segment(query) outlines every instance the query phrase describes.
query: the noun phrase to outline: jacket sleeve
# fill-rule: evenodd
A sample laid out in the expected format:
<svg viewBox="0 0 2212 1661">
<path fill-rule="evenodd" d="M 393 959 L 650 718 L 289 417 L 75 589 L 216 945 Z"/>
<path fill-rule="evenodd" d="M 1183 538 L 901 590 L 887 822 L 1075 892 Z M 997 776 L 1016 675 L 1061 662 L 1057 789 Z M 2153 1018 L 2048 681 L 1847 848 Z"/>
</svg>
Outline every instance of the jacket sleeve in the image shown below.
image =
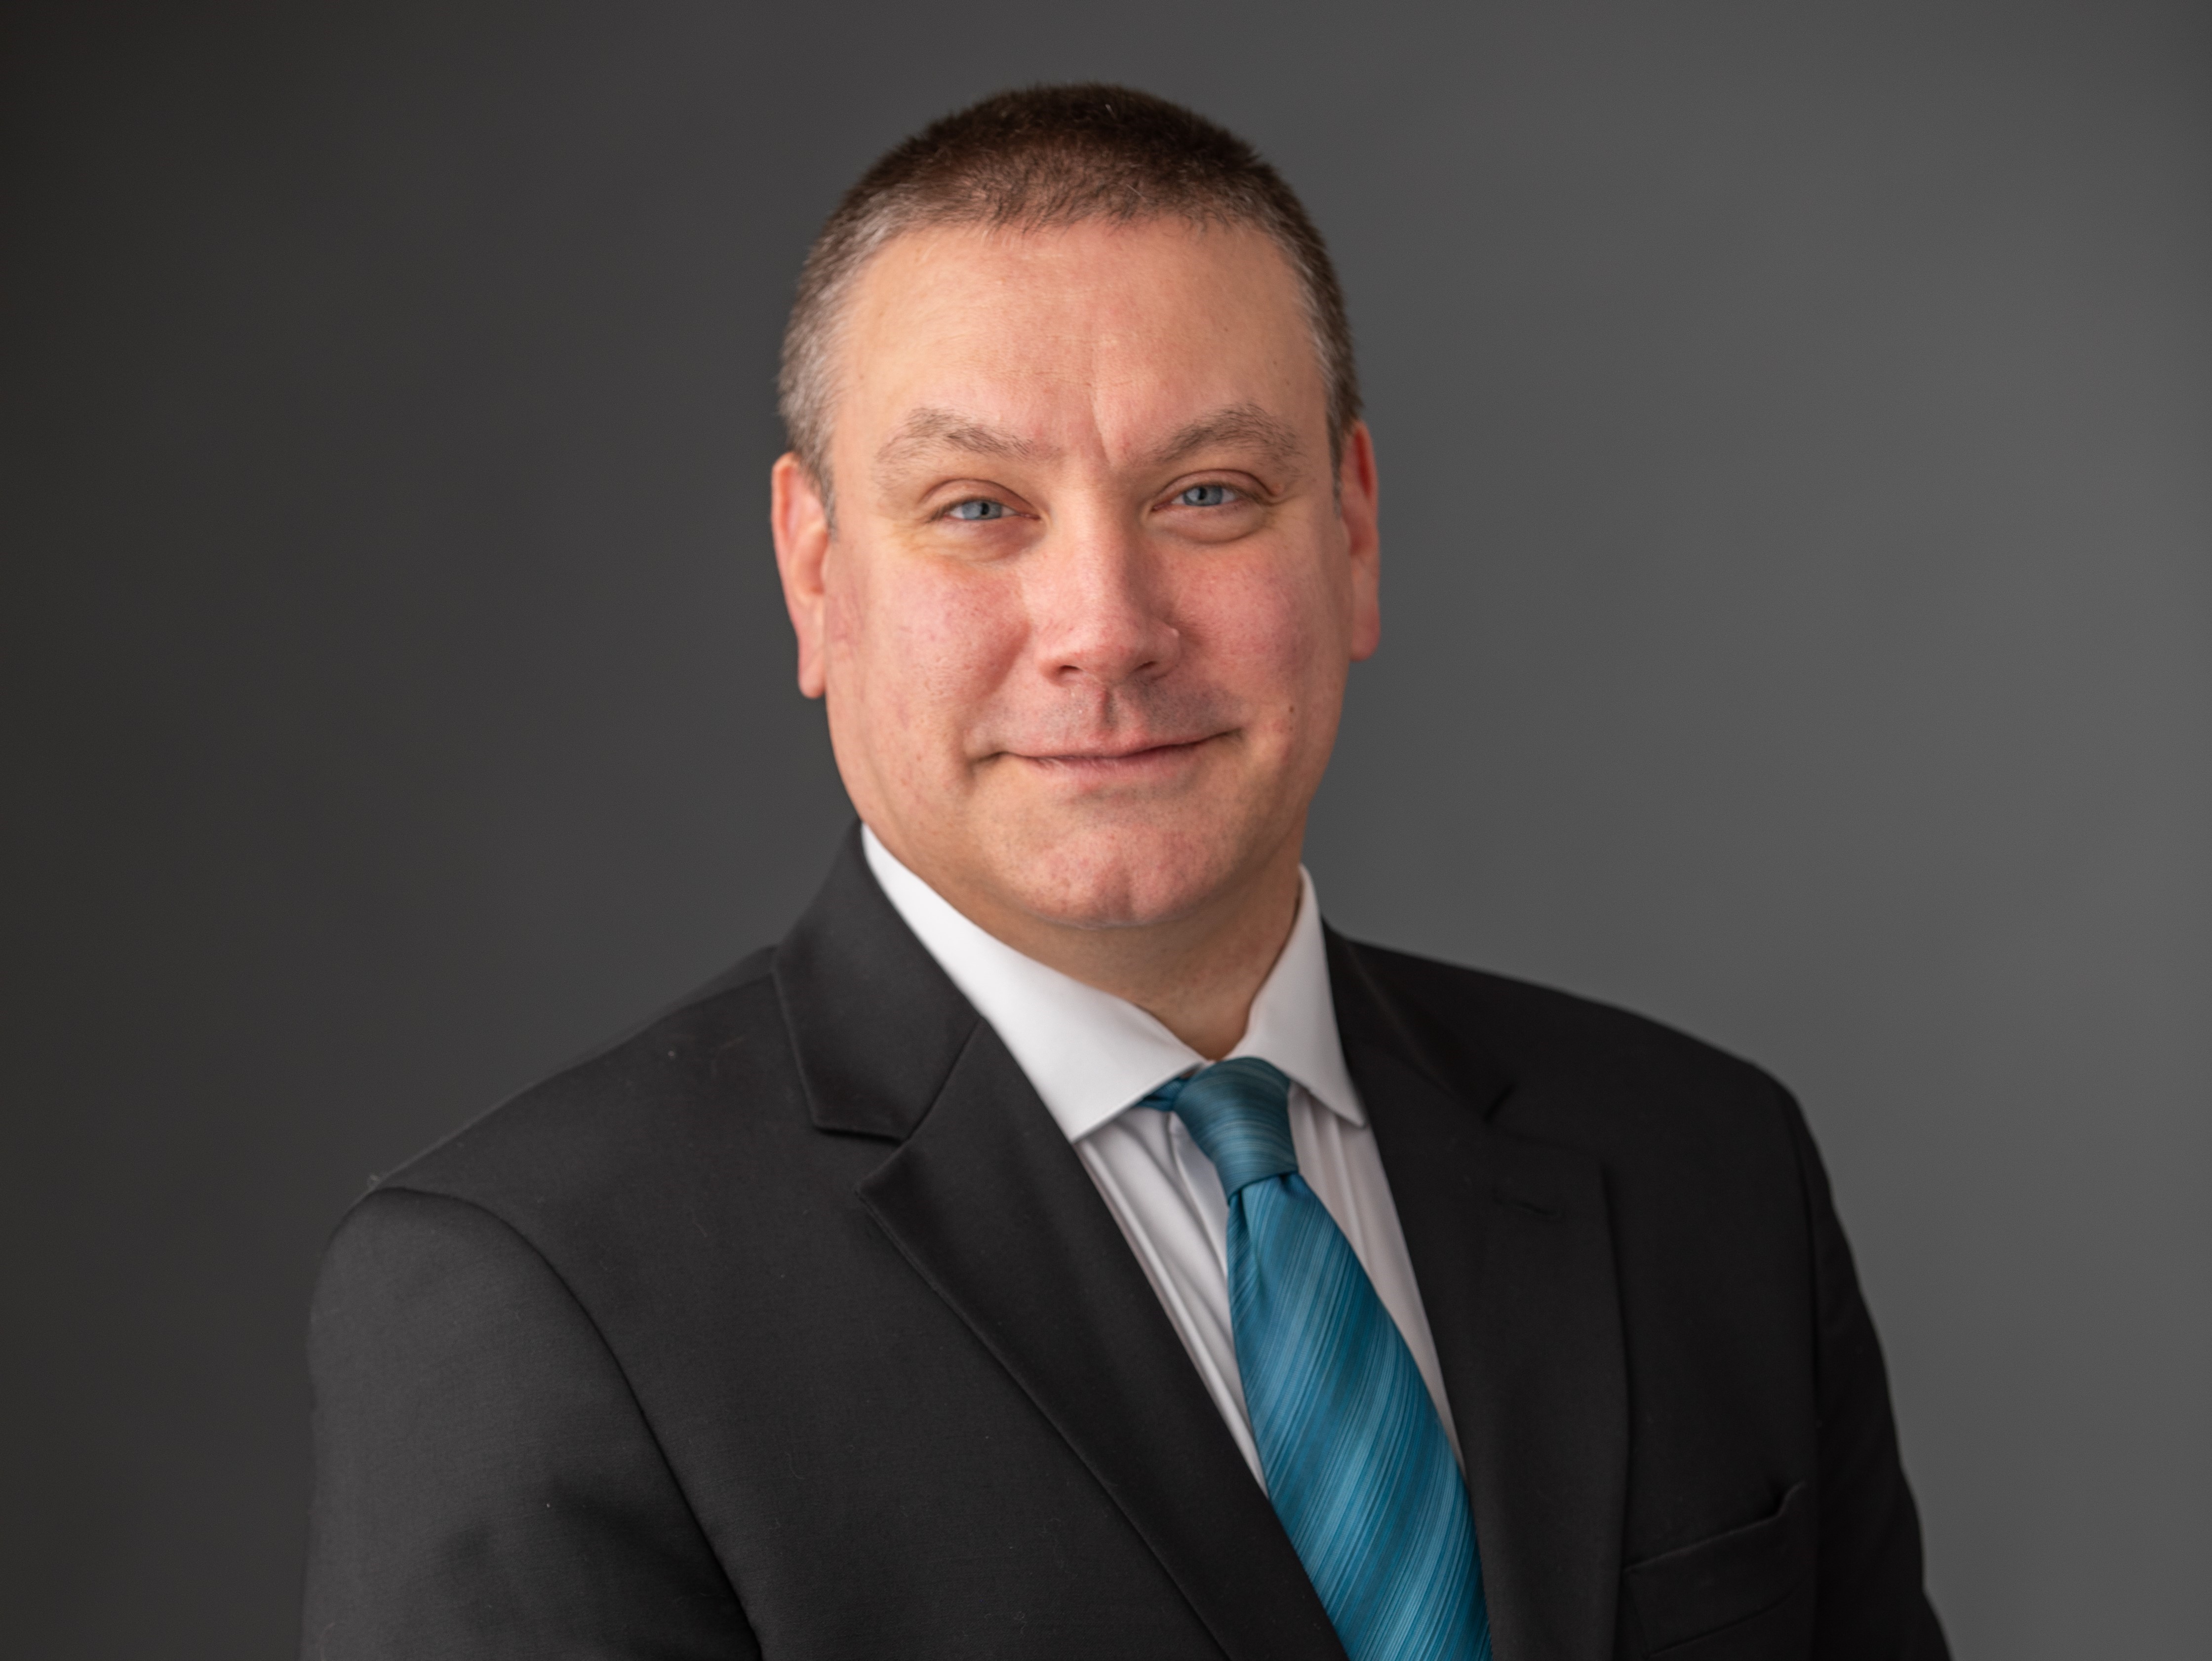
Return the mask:
<svg viewBox="0 0 2212 1661">
<path fill-rule="evenodd" d="M 611 1353 L 558 1275 L 520 1235 L 489 1212 L 459 1199 L 404 1190 L 378 1190 L 343 1222 L 326 1254 L 310 1320 L 316 1470 L 302 1639 L 304 1661 L 380 1661 L 401 1656 L 454 1661 L 546 1656 L 668 1661 L 759 1656 L 739 1605 Z"/>
<path fill-rule="evenodd" d="M 1948 1645 L 1923 1586 L 1922 1543 L 1916 1508 L 1902 1470 L 1882 1355 L 1833 1203 L 1826 1171 L 1796 1102 L 1786 1103 L 1809 1212 L 1818 1355 L 1819 1547 L 1814 1657 L 1825 1661 L 1948 1661 Z"/>
</svg>

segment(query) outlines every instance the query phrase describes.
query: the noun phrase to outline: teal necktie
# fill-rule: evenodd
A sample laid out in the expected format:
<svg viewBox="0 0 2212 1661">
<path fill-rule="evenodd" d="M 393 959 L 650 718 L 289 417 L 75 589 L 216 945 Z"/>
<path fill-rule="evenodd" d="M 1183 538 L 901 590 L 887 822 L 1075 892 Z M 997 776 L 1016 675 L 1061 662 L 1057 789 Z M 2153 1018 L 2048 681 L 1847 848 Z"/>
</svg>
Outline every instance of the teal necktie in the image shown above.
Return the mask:
<svg viewBox="0 0 2212 1661">
<path fill-rule="evenodd" d="M 1489 1661 L 1490 1638 L 1471 1516 L 1462 1476 L 1421 1375 L 1399 1331 L 1337 1225 L 1298 1172 L 1287 1115 L 1289 1078 L 1265 1060 L 1240 1057 L 1160 1087 L 1142 1105 L 1174 1111 L 1218 1170 L 1228 1200 L 1227 1254 L 1233 1341 L 1267 1493 L 1352 1661 Z"/>
</svg>

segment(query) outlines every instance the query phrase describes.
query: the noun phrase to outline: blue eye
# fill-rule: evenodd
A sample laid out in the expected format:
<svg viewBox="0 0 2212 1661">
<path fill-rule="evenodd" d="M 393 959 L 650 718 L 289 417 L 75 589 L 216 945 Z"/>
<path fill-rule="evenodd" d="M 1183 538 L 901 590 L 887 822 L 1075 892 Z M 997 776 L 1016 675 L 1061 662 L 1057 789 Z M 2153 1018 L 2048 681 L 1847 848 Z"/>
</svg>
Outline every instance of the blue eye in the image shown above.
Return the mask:
<svg viewBox="0 0 2212 1661">
<path fill-rule="evenodd" d="M 1234 493 L 1225 485 L 1216 483 L 1194 485 L 1181 493 L 1175 500 L 1178 506 L 1203 508 L 1226 505 Z"/>
<path fill-rule="evenodd" d="M 1006 508 L 1003 503 L 986 499 L 971 499 L 957 504 L 949 510 L 948 518 L 964 522 L 981 522 L 999 519 L 1006 517 Z"/>
</svg>

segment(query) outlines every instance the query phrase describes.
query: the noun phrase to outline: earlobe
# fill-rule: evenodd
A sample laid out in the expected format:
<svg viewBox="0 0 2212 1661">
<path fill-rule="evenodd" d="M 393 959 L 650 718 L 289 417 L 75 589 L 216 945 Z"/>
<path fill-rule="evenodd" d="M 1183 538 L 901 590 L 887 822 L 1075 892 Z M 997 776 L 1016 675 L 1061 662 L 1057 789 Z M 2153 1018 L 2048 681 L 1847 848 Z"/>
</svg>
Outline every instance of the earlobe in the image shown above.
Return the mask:
<svg viewBox="0 0 2212 1661">
<path fill-rule="evenodd" d="M 826 685 L 825 637 L 824 633 L 826 564 L 830 540 L 827 508 L 818 485 L 795 452 L 786 452 L 773 466 L 771 478 L 771 527 L 781 585 L 798 650 L 797 679 L 799 689 L 808 699 L 822 697 Z"/>
</svg>

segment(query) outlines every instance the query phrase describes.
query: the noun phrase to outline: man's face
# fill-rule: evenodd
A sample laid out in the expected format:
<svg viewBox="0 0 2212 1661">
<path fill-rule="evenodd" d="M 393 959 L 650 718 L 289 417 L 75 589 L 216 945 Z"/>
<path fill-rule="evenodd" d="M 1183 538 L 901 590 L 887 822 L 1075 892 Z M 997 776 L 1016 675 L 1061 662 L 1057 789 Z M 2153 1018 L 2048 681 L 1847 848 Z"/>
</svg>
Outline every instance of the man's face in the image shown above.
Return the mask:
<svg viewBox="0 0 2212 1661">
<path fill-rule="evenodd" d="M 1332 476 L 1325 384 L 1293 273 L 1262 234 L 1166 221 L 1025 234 L 960 230 L 911 233 L 890 244 L 858 280 L 840 358 L 830 456 L 836 530 L 793 458 L 778 464 L 775 533 L 806 693 L 826 695 L 833 748 L 855 807 L 895 854 L 981 921 L 1010 911 L 1047 923 L 1100 928 L 1189 918 L 1296 861 L 1307 807 L 1332 749 L 1347 670 L 1378 638 L 1374 475 L 1366 432 L 1356 429 Z"/>
</svg>

